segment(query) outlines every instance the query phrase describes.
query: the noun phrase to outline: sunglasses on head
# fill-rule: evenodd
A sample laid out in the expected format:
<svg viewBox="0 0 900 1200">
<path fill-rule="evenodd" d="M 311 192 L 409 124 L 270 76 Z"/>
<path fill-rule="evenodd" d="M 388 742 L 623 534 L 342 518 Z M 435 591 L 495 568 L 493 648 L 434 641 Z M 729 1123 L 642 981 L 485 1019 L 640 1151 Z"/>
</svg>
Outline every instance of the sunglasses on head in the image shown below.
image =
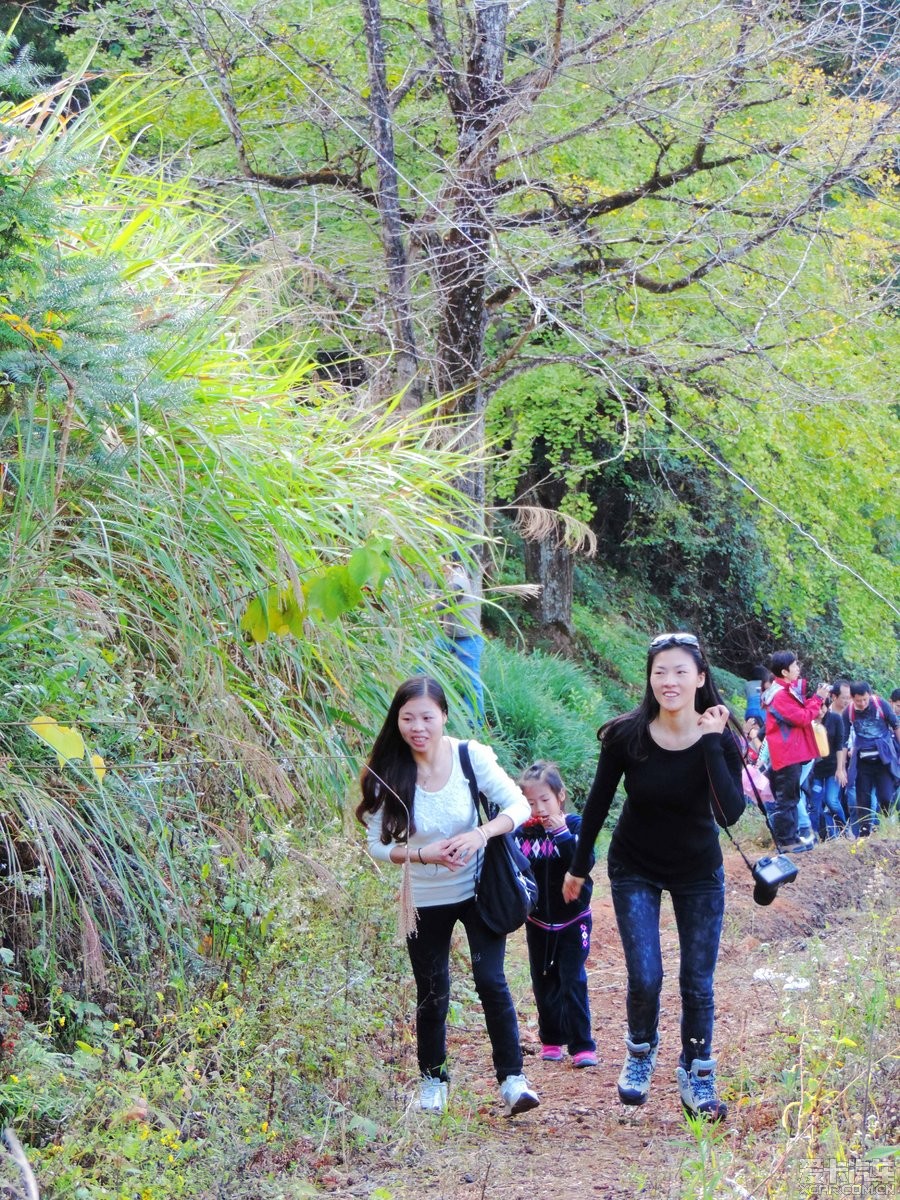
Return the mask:
<svg viewBox="0 0 900 1200">
<path fill-rule="evenodd" d="M 699 640 L 695 635 L 685 632 L 671 632 L 661 634 L 654 638 L 650 643 L 650 651 L 668 645 L 684 645 L 693 647 L 699 649 Z"/>
</svg>

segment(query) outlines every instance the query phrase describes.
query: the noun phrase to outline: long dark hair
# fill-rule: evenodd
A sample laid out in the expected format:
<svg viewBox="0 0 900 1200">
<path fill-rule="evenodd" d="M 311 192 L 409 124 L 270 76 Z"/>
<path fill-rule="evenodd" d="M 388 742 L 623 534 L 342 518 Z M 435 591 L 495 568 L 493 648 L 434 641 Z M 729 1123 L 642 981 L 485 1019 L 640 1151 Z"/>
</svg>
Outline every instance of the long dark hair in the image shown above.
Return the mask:
<svg viewBox="0 0 900 1200">
<path fill-rule="evenodd" d="M 602 745 L 621 741 L 628 756 L 635 759 L 645 758 L 648 752 L 649 724 L 659 715 L 660 707 L 653 693 L 650 683 L 651 672 L 656 656 L 663 651 L 677 648 L 687 653 L 705 676 L 704 682 L 695 695 L 695 710 L 700 713 L 713 706 L 726 704 L 712 676 L 708 660 L 698 638 L 690 633 L 674 633 L 658 636 L 651 641 L 647 656 L 645 676 L 645 693 L 639 705 L 634 709 L 605 723 L 597 733 Z M 729 723 L 738 735 L 740 746 L 742 735 L 734 716 L 729 714 Z"/>
<path fill-rule="evenodd" d="M 433 701 L 444 715 L 448 715 L 448 706 L 445 694 L 439 683 L 428 676 L 420 675 L 406 680 L 396 691 L 360 779 L 362 799 L 355 811 L 356 817 L 365 825 L 367 815 L 382 811 L 381 843 L 404 842 L 415 833 L 413 808 L 417 771 L 417 766 L 409 747 L 400 734 L 398 721 L 400 709 L 411 700 L 424 697 Z"/>
</svg>

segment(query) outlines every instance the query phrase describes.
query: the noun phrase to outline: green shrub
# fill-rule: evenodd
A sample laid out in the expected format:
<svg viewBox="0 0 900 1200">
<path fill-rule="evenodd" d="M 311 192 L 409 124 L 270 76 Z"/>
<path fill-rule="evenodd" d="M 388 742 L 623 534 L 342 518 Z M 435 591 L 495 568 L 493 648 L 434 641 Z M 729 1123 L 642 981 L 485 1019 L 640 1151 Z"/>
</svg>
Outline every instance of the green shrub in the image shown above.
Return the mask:
<svg viewBox="0 0 900 1200">
<path fill-rule="evenodd" d="M 570 661 L 538 651 L 523 654 L 496 640 L 486 646 L 483 669 L 488 717 L 493 730 L 490 739 L 505 767 L 515 776 L 537 758 L 548 758 L 558 763 L 570 793 L 578 800 L 583 798 L 593 778 L 598 752 L 596 732 L 603 719 L 603 699 L 600 685 L 589 673 Z"/>
</svg>

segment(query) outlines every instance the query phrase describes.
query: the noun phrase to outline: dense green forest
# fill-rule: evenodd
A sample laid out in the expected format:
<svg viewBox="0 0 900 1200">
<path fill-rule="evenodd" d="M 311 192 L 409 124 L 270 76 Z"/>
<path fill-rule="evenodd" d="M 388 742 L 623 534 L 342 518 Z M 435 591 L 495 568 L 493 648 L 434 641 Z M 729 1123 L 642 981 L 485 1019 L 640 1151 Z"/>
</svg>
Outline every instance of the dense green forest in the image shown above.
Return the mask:
<svg viewBox="0 0 900 1200">
<path fill-rule="evenodd" d="M 897 3 L 736 3 L 435 0 L 153 0 L 47 3 L 0 5 L 0 427 L 0 796 L 3 808 L 0 1105 L 32 1156 L 45 1196 L 155 1200 L 170 1196 L 298 1196 L 318 1193 L 245 1180 L 246 1163 L 264 1149 L 269 1167 L 298 1131 L 322 1146 L 370 1141 L 382 1082 L 371 1063 L 393 1034 L 391 886 L 366 864 L 351 816 L 360 764 L 398 680 L 426 667 L 444 680 L 460 715 L 465 683 L 435 648 L 444 557 L 458 550 L 482 572 L 490 739 L 510 770 L 539 754 L 558 758 L 579 798 L 592 777 L 598 723 L 631 703 L 642 685 L 647 634 L 676 625 L 702 634 L 736 704 L 744 677 L 777 646 L 797 649 L 812 677 L 865 676 L 881 691 L 900 685 L 900 441 L 897 437 L 900 34 Z"/>
</svg>

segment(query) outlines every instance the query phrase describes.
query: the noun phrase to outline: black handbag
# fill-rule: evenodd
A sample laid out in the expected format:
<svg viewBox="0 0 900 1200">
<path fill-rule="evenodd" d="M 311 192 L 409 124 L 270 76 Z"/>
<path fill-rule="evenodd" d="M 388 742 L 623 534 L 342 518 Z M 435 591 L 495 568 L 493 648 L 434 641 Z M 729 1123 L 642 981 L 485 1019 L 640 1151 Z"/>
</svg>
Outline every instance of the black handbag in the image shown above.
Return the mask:
<svg viewBox="0 0 900 1200">
<path fill-rule="evenodd" d="M 476 870 L 475 903 L 484 923 L 496 933 L 505 935 L 511 933 L 522 925 L 537 903 L 538 893 L 537 884 L 527 858 L 523 855 L 511 833 L 489 837 L 483 851 L 479 851 L 479 862 Z M 497 814 L 497 805 L 490 805 L 479 790 L 469 753 L 467 742 L 460 742 L 458 747 L 461 767 L 469 785 L 476 813 L 482 810 L 486 821 Z"/>
</svg>

